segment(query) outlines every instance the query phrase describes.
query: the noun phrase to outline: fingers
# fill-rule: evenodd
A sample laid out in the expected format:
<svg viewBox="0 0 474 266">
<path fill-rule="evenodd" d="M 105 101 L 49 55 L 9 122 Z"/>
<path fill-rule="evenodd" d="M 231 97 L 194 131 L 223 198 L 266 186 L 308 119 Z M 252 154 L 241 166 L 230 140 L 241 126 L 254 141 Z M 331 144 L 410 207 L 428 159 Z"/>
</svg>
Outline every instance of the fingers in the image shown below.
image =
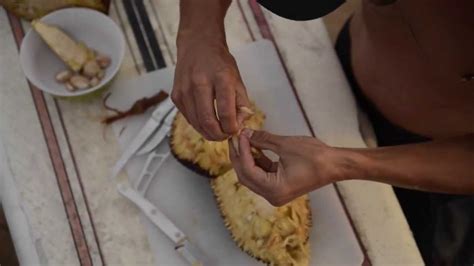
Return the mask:
<svg viewBox="0 0 474 266">
<path fill-rule="evenodd" d="M 259 148 L 264 149 L 268 149 L 272 150 L 276 152 L 281 150 L 279 147 L 285 138 L 280 136 L 274 135 L 264 131 L 254 131 L 250 129 L 246 128 L 243 129 L 239 138 L 239 152 L 236 152 L 236 160 L 243 166 L 250 168 L 256 166 L 260 168 L 265 172 L 269 173 L 276 172 L 278 167 L 278 163 L 274 162 L 265 155 Z M 260 148 L 252 143 L 253 141 L 259 143 Z M 252 146 L 257 148 L 252 151 Z"/>
<path fill-rule="evenodd" d="M 232 145 L 230 145 L 230 153 L 232 162 L 239 179 L 239 182 L 247 187 L 254 192 L 265 198 L 268 202 L 275 206 L 281 206 L 287 203 L 294 198 L 291 187 L 286 181 L 287 179 L 286 172 L 283 166 L 280 162 L 273 162 L 262 153 L 259 156 L 265 161 L 262 163 L 272 170 L 270 171 L 266 171 L 260 167 L 252 155 L 251 138 L 254 134 L 249 134 L 249 130 L 244 130 L 239 137 L 239 154 L 236 153 Z"/>
<path fill-rule="evenodd" d="M 278 154 L 280 153 L 286 142 L 287 137 L 283 136 L 275 135 L 265 131 L 256 131 L 246 128 L 241 132 L 249 137 L 251 146 L 263 150 L 270 150 Z"/>
<path fill-rule="evenodd" d="M 234 168 L 239 178 L 239 182 L 249 188 L 249 189 L 263 197 L 275 206 L 281 206 L 285 204 L 289 201 L 287 194 L 288 189 L 287 188 L 282 181 L 285 178 L 281 175 L 283 171 L 279 168 L 274 172 L 267 172 L 258 166 L 256 164 L 252 156 L 250 143 L 248 137 L 242 134 L 239 138 L 240 155 L 237 155 L 231 144 L 230 147 L 230 153 Z M 277 167 L 279 163 L 275 163 Z"/>
<path fill-rule="evenodd" d="M 239 138 L 239 154 L 238 156 L 233 146 L 229 144 L 230 150 L 230 155 L 233 166 L 238 176 L 241 183 L 247 186 L 252 190 L 257 193 L 262 193 L 260 188 L 262 183 L 266 183 L 266 181 L 268 174 L 262 169 L 256 165 L 251 153 L 251 149 L 249 141 L 246 137 L 241 135 Z"/>
<path fill-rule="evenodd" d="M 253 157 L 255 161 L 256 165 L 263 169 L 264 171 L 269 172 L 275 172 L 277 171 L 278 163 L 276 162 L 274 162 L 265 155 L 262 151 L 258 150 L 255 150 L 257 151 L 253 153 Z"/>
<path fill-rule="evenodd" d="M 185 116 L 189 123 L 208 140 L 222 140 L 236 133 L 239 129 L 239 123 L 237 122 L 236 93 L 235 88 L 237 79 L 230 69 L 217 74 L 213 83 L 206 76 L 200 75 L 193 75 L 189 81 L 183 80 L 178 81 L 175 77 L 175 84 L 171 96 L 173 101 L 178 108 Z M 217 108 L 217 116 L 214 104 L 214 98 L 216 98 Z"/>
<path fill-rule="evenodd" d="M 171 97 L 173 101 L 178 108 L 184 115 L 189 123 L 208 140 L 224 140 L 228 135 L 223 132 L 216 116 L 214 105 L 214 94 L 212 84 L 206 76 L 202 74 L 195 74 L 190 79 L 186 79 L 181 80 L 175 76 L 175 85 L 172 92 Z"/>
<path fill-rule="evenodd" d="M 184 115 L 189 124 L 190 124 L 199 132 L 206 138 L 211 138 L 206 132 L 201 129 L 197 115 L 193 98 L 186 96 L 190 93 L 183 92 L 182 88 L 175 86 L 173 89 L 171 96 L 173 102 Z"/>
<path fill-rule="evenodd" d="M 235 76 L 229 71 L 222 71 L 217 74 L 215 83 L 216 89 L 216 93 L 217 111 L 220 123 L 221 126 L 224 132 L 230 135 L 237 133 L 239 126 L 237 122 L 236 97 L 235 87 L 236 85 L 236 80 Z"/>
<path fill-rule="evenodd" d="M 214 97 L 212 89 L 210 86 L 196 86 L 193 90 L 195 108 L 194 113 L 195 111 L 199 124 L 200 128 L 206 133 L 207 139 L 216 141 L 217 140 L 222 140 L 227 138 L 227 134 L 224 133 L 221 128 L 217 117 L 215 112 L 214 103 Z"/>
<path fill-rule="evenodd" d="M 176 107 L 183 113 L 185 113 L 184 105 L 183 104 L 182 100 L 181 83 L 179 79 L 175 73 L 175 75 L 174 82 L 172 91 L 171 92 L 171 98 Z"/>
<path fill-rule="evenodd" d="M 173 89 L 171 93 L 171 98 L 173 102 L 180 111 L 184 116 L 188 122 L 190 124 L 199 132 L 206 138 L 208 137 L 206 132 L 202 131 L 199 125 L 194 106 L 194 102 L 192 98 L 187 96 L 190 94 L 189 80 L 185 78 L 180 77 L 178 74 L 178 67 L 175 73 Z"/>
</svg>

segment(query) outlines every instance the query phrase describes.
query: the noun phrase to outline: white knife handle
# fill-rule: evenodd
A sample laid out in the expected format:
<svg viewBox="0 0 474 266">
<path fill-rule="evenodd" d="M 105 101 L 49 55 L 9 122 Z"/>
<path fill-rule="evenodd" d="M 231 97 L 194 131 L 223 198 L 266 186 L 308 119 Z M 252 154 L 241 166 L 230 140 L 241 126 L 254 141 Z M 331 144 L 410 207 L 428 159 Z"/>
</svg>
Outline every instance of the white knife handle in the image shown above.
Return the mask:
<svg viewBox="0 0 474 266">
<path fill-rule="evenodd" d="M 186 240 L 186 236 L 180 229 L 176 227 L 174 223 L 150 202 L 141 195 L 135 190 L 131 188 L 128 184 L 121 183 L 117 185 L 118 192 L 135 204 L 150 220 L 154 224 L 169 238 L 176 244 L 182 243 Z"/>
<path fill-rule="evenodd" d="M 154 135 L 150 137 L 150 138 L 136 153 L 136 155 L 142 155 L 147 154 L 151 152 L 155 149 L 162 143 L 166 136 L 170 133 L 174 119 L 178 111 L 177 107 L 173 107 L 173 108 L 166 116 L 163 121 L 161 126 L 158 131 L 154 133 Z"/>
<path fill-rule="evenodd" d="M 169 112 L 174 107 L 174 103 L 172 101 L 170 97 L 168 97 L 152 112 L 151 118 L 156 120 L 157 122 L 161 122 L 163 119 Z"/>
<path fill-rule="evenodd" d="M 175 117 L 179 110 L 175 107 L 176 108 L 173 108 L 171 112 L 168 114 L 163 123 L 166 125 L 170 126 L 171 127 Z"/>
<path fill-rule="evenodd" d="M 176 249 L 180 255 L 186 259 L 192 266 L 207 266 L 211 265 L 207 258 L 198 248 L 193 245 L 187 240 L 186 239 L 183 245 L 179 245 Z"/>
<path fill-rule="evenodd" d="M 158 209 L 155 206 L 127 184 L 122 183 L 122 184 L 117 185 L 117 191 L 125 197 L 134 203 L 150 220 L 154 224 L 174 242 L 176 251 L 187 261 L 193 266 L 207 266 L 212 264 L 207 263 L 207 257 L 198 249 L 189 242 L 185 234 L 179 229 Z"/>
<path fill-rule="evenodd" d="M 146 192 L 152 180 L 156 175 L 158 171 L 169 156 L 171 152 L 163 153 L 152 152 L 147 158 L 145 165 L 140 173 L 139 177 L 135 183 L 135 187 L 140 194 L 145 195 Z M 152 169 L 151 169 L 154 163 L 158 164 Z"/>
</svg>

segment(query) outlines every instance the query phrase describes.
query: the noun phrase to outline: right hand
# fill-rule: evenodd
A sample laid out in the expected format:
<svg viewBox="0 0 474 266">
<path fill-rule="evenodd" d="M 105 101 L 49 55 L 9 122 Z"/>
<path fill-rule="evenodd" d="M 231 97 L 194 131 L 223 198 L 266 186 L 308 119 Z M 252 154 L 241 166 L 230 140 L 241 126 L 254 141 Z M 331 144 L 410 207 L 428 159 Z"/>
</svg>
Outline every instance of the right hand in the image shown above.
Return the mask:
<svg viewBox="0 0 474 266">
<path fill-rule="evenodd" d="M 268 200 L 272 205 L 281 206 L 309 192 L 334 182 L 356 177 L 358 166 L 352 158 L 352 153 L 343 149 L 337 149 L 328 146 L 316 138 L 301 136 L 284 136 L 276 135 L 263 131 L 255 131 L 248 129 L 244 129 L 239 136 L 238 153 L 234 146 L 230 145 L 230 157 L 234 168 L 238 176 L 240 183 L 246 186 L 251 190 Z M 273 162 L 269 159 L 259 160 L 252 155 L 251 147 L 261 150 L 270 150 L 279 156 L 278 162 Z"/>
<path fill-rule="evenodd" d="M 178 44 L 178 57 L 175 74 L 174 85 L 171 96 L 172 100 L 191 125 L 207 139 L 215 141 L 223 140 L 238 132 L 244 119 L 248 114 L 238 111 L 241 106 L 250 106 L 247 94 L 238 70 L 235 60 L 228 50 L 225 40 L 218 40 L 207 37 L 198 37 L 198 39 L 182 41 Z M 216 99 L 217 109 L 213 106 Z"/>
</svg>

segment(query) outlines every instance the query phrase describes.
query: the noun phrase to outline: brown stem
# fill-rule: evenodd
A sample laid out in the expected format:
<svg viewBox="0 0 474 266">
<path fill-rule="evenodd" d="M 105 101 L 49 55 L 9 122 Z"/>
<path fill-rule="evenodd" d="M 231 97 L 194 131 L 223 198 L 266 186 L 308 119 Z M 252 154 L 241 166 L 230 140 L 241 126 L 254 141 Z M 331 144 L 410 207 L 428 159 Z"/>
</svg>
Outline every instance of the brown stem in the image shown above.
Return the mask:
<svg viewBox="0 0 474 266">
<path fill-rule="evenodd" d="M 121 111 L 106 105 L 106 101 L 110 94 L 105 97 L 103 103 L 104 107 L 109 110 L 116 112 L 116 114 L 105 118 L 102 123 L 106 124 L 110 124 L 116 121 L 130 116 L 142 114 L 149 108 L 158 104 L 165 100 L 169 94 L 161 90 L 156 94 L 150 97 L 146 97 L 138 100 L 126 111 Z"/>
<path fill-rule="evenodd" d="M 111 111 L 115 112 L 116 114 L 120 114 L 123 113 L 119 110 L 112 107 L 107 104 L 107 101 L 108 99 L 111 95 L 110 91 L 104 98 L 103 97 L 102 103 L 105 109 Z"/>
</svg>

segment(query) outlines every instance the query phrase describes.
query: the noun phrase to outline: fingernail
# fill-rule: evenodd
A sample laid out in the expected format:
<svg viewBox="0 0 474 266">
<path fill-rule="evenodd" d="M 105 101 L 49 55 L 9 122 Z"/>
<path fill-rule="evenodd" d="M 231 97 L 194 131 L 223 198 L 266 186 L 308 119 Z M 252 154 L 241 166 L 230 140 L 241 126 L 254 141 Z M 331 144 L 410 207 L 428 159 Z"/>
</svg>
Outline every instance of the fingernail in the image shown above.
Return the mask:
<svg viewBox="0 0 474 266">
<path fill-rule="evenodd" d="M 251 138 L 254 132 L 253 130 L 248 128 L 244 128 L 241 133 L 242 134 L 248 138 L 249 139 Z"/>
</svg>

